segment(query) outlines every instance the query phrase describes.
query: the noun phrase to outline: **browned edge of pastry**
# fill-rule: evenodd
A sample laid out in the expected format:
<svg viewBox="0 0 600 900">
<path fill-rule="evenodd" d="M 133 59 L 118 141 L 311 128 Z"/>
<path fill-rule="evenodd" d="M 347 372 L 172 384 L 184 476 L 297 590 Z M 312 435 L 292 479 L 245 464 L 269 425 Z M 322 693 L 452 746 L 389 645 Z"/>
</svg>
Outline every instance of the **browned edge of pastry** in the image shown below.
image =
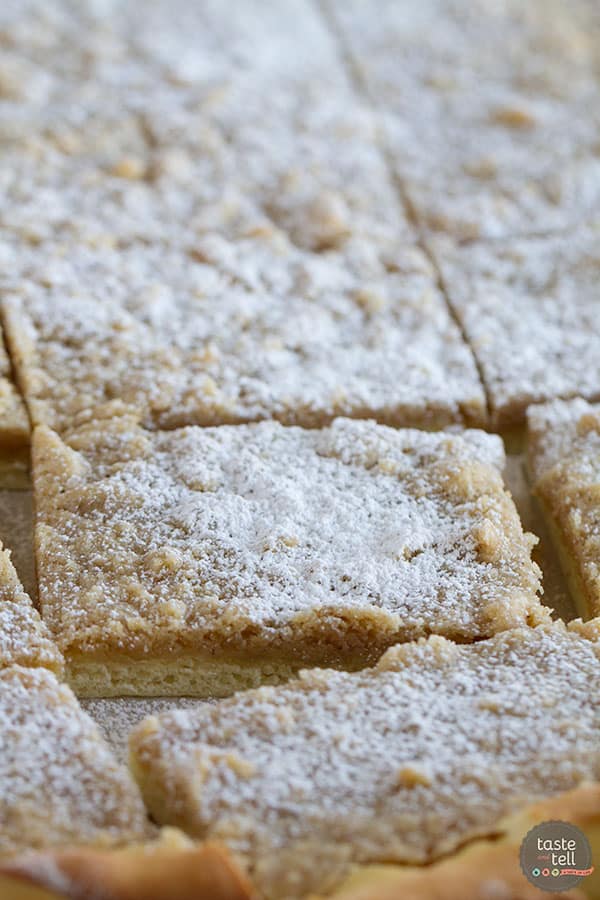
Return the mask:
<svg viewBox="0 0 600 900">
<path fill-rule="evenodd" d="M 157 843 L 135 845 L 121 849 L 67 848 L 56 851 L 29 853 L 0 863 L 0 900 L 54 900 L 61 897 L 70 900 L 251 900 L 256 896 L 251 885 L 226 848 L 215 842 L 194 844 L 175 829 L 165 829 Z"/>
</svg>

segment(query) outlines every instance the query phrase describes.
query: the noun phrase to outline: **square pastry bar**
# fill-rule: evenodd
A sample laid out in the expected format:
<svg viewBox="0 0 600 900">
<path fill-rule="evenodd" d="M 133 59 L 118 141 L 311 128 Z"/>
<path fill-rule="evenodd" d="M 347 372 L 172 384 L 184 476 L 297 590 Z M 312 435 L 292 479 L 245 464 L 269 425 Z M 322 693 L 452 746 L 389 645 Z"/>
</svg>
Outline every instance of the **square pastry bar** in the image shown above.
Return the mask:
<svg viewBox="0 0 600 900">
<path fill-rule="evenodd" d="M 569 584 L 574 602 L 581 615 L 587 618 L 600 615 L 600 404 L 591 404 L 581 398 L 568 401 L 557 401 L 539 406 L 532 406 L 528 411 L 528 445 L 529 467 L 532 483 Z"/>
<path fill-rule="evenodd" d="M 549 613 L 538 598 L 540 572 L 529 556 L 534 537 L 523 532 L 513 501 L 504 488 L 501 473 L 504 457 L 501 439 L 476 430 L 458 434 L 397 430 L 368 421 L 337 420 L 330 428 L 307 430 L 267 422 L 244 426 L 194 427 L 159 433 L 144 430 L 130 417 L 94 421 L 62 438 L 44 426 L 35 429 L 33 444 L 37 567 L 42 614 L 66 656 L 70 681 L 81 695 L 142 694 L 223 695 L 241 687 L 288 677 L 302 665 L 330 664 L 357 668 L 377 658 L 390 644 L 435 632 L 471 642 L 515 625 L 549 620 Z"/>
<path fill-rule="evenodd" d="M 301 898 L 314 891 L 328 893 L 352 871 L 368 865 L 421 864 L 452 855 L 469 840 L 502 833 L 502 819 L 539 801 L 580 787 L 581 800 L 596 800 L 595 831 L 600 823 L 597 783 L 600 779 L 600 621 L 582 622 L 513 629 L 473 645 L 458 645 L 438 636 L 390 649 L 375 668 L 352 674 L 323 670 L 305 671 L 288 685 L 241 693 L 227 700 L 149 718 L 134 730 L 130 743 L 132 764 L 148 806 L 158 821 L 177 824 L 192 835 L 222 839 L 243 861 L 264 898 Z M 403 892 L 386 894 L 382 868 L 373 872 L 372 892 L 357 897 L 401 897 Z M 487 872 L 498 896 L 526 896 L 502 890 L 504 872 Z M 555 818 L 571 817 L 578 811 L 566 800 L 553 805 Z M 468 897 L 493 896 L 482 888 Z M 378 874 L 383 881 L 381 893 L 376 892 Z"/>
<path fill-rule="evenodd" d="M 299 248 L 277 227 L 269 227 L 237 240 L 207 232 L 186 250 L 135 242 L 123 247 L 90 247 L 50 241 L 34 247 L 5 242 L 4 313 L 7 335 L 18 378 L 34 423 L 48 425 L 61 432 L 73 426 L 79 416 L 117 398 L 139 414 L 145 426 L 165 428 L 191 424 L 208 425 L 270 419 L 311 427 L 326 424 L 337 415 L 376 418 L 388 424 L 436 428 L 454 422 L 480 425 L 486 418 L 485 400 L 473 357 L 449 313 L 429 263 L 416 245 L 351 237 L 341 247 L 322 254 Z"/>
<path fill-rule="evenodd" d="M 76 183 L 99 174 L 110 184 L 115 178 L 139 183 L 156 199 L 154 217 L 137 221 L 155 234 L 157 224 L 178 220 L 180 238 L 197 209 L 233 190 L 250 199 L 299 242 L 319 249 L 341 240 L 349 229 L 373 233 L 410 230 L 390 183 L 377 139 L 375 117 L 357 96 L 326 24 L 308 0 L 287 0 L 266 6 L 255 0 L 236 0 L 228 5 L 132 1 L 115 16 L 109 10 L 85 9 L 85 3 L 64 10 L 49 24 L 44 44 L 30 38 L 40 11 L 35 3 L 8 19 L 6 29 L 15 44 L 2 73 L 6 89 L 13 84 L 2 146 L 10 149 L 0 181 L 2 216 L 10 228 L 22 218 L 21 195 L 25 194 L 30 213 L 43 223 L 71 206 L 70 219 L 92 229 L 94 208 L 104 218 L 108 206 L 96 184 L 93 197 L 72 189 Z M 115 209 L 115 228 L 133 224 L 127 210 Z M 311 230 L 300 227 L 308 215 Z M 311 51 L 298 53 L 300 44 Z M 4 108 L 0 100 L 0 128 Z M 263 52 L 267 40 L 272 52 Z"/>
<path fill-rule="evenodd" d="M 533 403 L 579 395 L 593 400 L 600 397 L 600 319 L 598 312 L 600 305 L 600 226 L 581 226 L 563 235 L 513 239 L 459 247 L 441 237 L 432 244 L 450 300 L 476 356 L 489 397 L 492 425 L 494 429 L 524 431 L 526 408 Z"/>
<path fill-rule="evenodd" d="M 370 4 L 357 0 L 341 3 L 329 0 L 327 7 L 357 71 L 374 103 L 381 108 L 390 159 L 417 217 L 428 229 L 447 232 L 461 240 L 563 230 L 596 213 L 600 197 L 600 173 L 597 139 L 600 92 L 597 75 L 597 13 L 591 4 L 565 3 L 558 0 L 456 3 L 451 0 L 426 0 L 417 4 L 400 4 L 392 0 L 379 2 L 375 16 Z"/>
</svg>

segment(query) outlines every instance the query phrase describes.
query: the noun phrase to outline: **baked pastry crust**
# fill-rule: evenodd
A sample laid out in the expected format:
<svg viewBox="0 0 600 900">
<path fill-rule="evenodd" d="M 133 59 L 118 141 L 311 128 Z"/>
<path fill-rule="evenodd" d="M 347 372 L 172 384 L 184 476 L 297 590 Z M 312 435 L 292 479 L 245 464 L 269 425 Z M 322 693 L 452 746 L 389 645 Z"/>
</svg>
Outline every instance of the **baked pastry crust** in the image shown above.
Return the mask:
<svg viewBox="0 0 600 900">
<path fill-rule="evenodd" d="M 374 669 L 352 674 L 321 670 L 306 671 L 287 685 L 239 694 L 220 703 L 152 716 L 132 731 L 131 764 L 155 820 L 225 842 L 243 859 L 260 892 L 268 898 L 302 897 L 311 892 L 327 893 L 336 889 L 354 867 L 372 864 L 424 865 L 453 854 L 464 844 L 496 834 L 506 816 L 549 797 L 600 780 L 597 714 L 600 691 L 600 620 L 510 630 L 478 644 L 457 645 L 439 637 L 391 648 Z"/>
<path fill-rule="evenodd" d="M 184 429 L 160 433 L 146 431 L 129 417 L 93 421 L 62 439 L 45 427 L 36 429 L 33 442 L 37 566 L 42 614 L 66 655 L 70 676 L 80 694 L 195 694 L 221 696 L 238 688 L 286 678 L 303 665 L 328 664 L 356 668 L 376 659 L 391 644 L 434 632 L 465 640 L 475 640 L 519 624 L 550 620 L 537 596 L 540 572 L 529 556 L 535 538 L 525 533 L 499 473 L 504 461 L 501 439 L 477 431 L 433 434 L 341 419 L 323 431 L 286 428 L 274 422 L 246 426 Z"/>
<path fill-rule="evenodd" d="M 247 879 L 223 846 L 213 843 L 195 845 L 174 829 L 163 829 L 158 841 L 115 850 L 101 850 L 90 848 L 65 849 L 53 852 L 25 855 L 7 864 L 0 863 L 0 893 L 3 888 L 3 877 L 10 900 L 53 900 L 57 897 L 73 900 L 251 900 L 255 895 Z"/>
<path fill-rule="evenodd" d="M 586 618 L 600 615 L 600 460 L 600 404 L 591 404 L 580 398 L 569 401 L 559 401 L 530 408 L 528 412 L 528 455 L 531 480 L 549 531 L 557 550 L 573 599 L 580 614 Z"/>
<path fill-rule="evenodd" d="M 14 665 L 19 665 L 28 667 L 43 666 L 60 675 L 63 668 L 63 659 L 55 643 L 51 640 L 49 632 L 22 586 L 12 563 L 10 552 L 3 549 L 0 543 L 0 669 Z"/>
</svg>

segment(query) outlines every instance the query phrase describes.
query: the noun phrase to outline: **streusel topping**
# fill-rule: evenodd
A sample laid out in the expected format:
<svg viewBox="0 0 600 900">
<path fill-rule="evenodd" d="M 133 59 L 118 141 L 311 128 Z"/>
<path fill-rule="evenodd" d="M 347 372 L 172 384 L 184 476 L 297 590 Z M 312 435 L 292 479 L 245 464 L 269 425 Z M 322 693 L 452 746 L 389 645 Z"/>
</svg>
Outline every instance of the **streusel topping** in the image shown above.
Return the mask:
<svg viewBox="0 0 600 900">
<path fill-rule="evenodd" d="M 461 322 L 479 363 L 490 400 L 492 421 L 496 427 L 524 422 L 526 408 L 530 403 L 579 395 L 592 399 L 600 395 L 600 356 L 597 351 L 600 335 L 598 274 L 600 270 L 599 229 L 595 227 L 580 227 L 566 235 L 506 240 L 457 248 L 448 242 L 436 241 L 435 251 L 442 270 L 449 298 Z"/>
<path fill-rule="evenodd" d="M 15 666 L 0 671 L 0 856 L 25 850 L 79 844 L 107 846 L 126 843 L 149 835 L 149 826 L 140 796 L 125 767 L 117 764 L 94 723 L 79 707 L 70 689 L 58 682 L 53 674 L 42 669 L 27 669 Z"/>
<path fill-rule="evenodd" d="M 600 778 L 600 667 L 598 620 L 585 626 L 580 623 L 511 630 L 479 644 L 460 646 L 438 637 L 390 649 L 375 669 L 352 674 L 321 670 L 306 672 L 288 685 L 242 693 L 224 702 L 152 716 L 132 733 L 131 746 L 135 772 L 158 820 L 177 823 L 193 835 L 220 838 L 245 857 L 261 889 L 270 897 L 296 897 L 332 886 L 352 863 L 426 862 L 449 852 L 475 835 L 492 834 L 500 818 L 528 803 Z"/>
<path fill-rule="evenodd" d="M 309 659 L 379 652 L 391 643 L 433 632 L 472 640 L 523 622 L 548 619 L 538 599 L 539 570 L 529 557 L 535 539 L 524 532 L 500 473 L 504 452 L 499 438 L 476 431 L 453 434 L 391 429 L 368 421 L 337 420 L 329 429 L 305 430 L 268 422 L 247 426 L 184 429 L 160 433 L 145 431 L 129 418 L 108 418 L 75 430 L 64 442 L 50 430 L 38 427 L 34 435 L 37 565 L 43 614 L 63 648 L 129 650 L 180 646 L 228 648 L 244 652 L 294 646 Z"/>
<path fill-rule="evenodd" d="M 145 425 L 168 428 L 189 424 L 222 424 L 276 417 L 283 422 L 313 426 L 326 423 L 337 415 L 372 416 L 391 424 L 436 426 L 463 421 L 479 423 L 485 419 L 485 400 L 472 356 L 450 316 L 426 258 L 414 245 L 376 244 L 359 238 L 347 239 L 342 247 L 319 255 L 297 247 L 278 229 L 263 225 L 259 234 L 232 240 L 217 232 L 205 232 L 187 249 L 167 248 L 159 243 L 135 243 L 125 247 L 73 246 L 68 241 L 27 247 L 7 241 L 2 247 L 5 321 L 18 372 L 33 419 L 63 431 L 72 426 L 77 416 L 117 397 L 139 413 Z"/>
</svg>

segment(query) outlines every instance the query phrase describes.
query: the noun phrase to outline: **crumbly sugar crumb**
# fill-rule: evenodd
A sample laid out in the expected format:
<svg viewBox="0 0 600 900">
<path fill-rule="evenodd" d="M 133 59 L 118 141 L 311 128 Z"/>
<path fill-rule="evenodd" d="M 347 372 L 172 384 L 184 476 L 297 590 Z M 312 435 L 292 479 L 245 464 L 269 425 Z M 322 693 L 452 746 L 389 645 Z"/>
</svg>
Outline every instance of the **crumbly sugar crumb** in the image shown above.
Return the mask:
<svg viewBox="0 0 600 900">
<path fill-rule="evenodd" d="M 473 645 L 456 645 L 439 637 L 391 648 L 375 669 L 352 674 L 321 670 L 306 672 L 288 685 L 243 693 L 220 703 L 150 717 L 133 732 L 131 743 L 135 771 L 147 801 L 160 821 L 178 823 L 191 834 L 220 838 L 242 855 L 267 898 L 297 897 L 333 886 L 353 863 L 425 862 L 449 853 L 470 837 L 492 833 L 500 818 L 526 804 L 599 778 L 600 660 L 598 621 L 566 628 L 562 623 L 530 629 L 515 629 Z"/>
</svg>

